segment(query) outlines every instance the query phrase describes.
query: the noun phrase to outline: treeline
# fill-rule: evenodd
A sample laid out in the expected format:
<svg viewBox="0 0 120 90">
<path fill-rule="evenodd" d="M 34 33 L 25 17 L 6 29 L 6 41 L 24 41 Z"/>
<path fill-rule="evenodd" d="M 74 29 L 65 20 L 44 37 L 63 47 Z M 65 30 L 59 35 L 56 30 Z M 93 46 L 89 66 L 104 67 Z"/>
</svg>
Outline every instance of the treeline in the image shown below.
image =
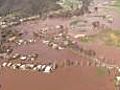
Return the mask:
<svg viewBox="0 0 120 90">
<path fill-rule="evenodd" d="M 26 16 L 30 16 L 32 15 L 45 13 L 51 10 L 57 9 L 61 7 L 55 3 L 57 2 L 55 1 L 59 1 L 57 0 L 0 0 L 0 16 L 4 16 L 10 14 L 17 15 Z"/>
<path fill-rule="evenodd" d="M 38 14 L 42 16 L 46 16 L 47 13 L 52 10 L 56 10 L 62 8 L 63 10 L 65 6 L 66 8 L 66 5 L 68 9 L 68 7 L 73 8 L 74 6 L 81 5 L 82 5 L 80 9 L 75 12 L 78 12 L 83 15 L 85 13 L 89 12 L 89 6 L 90 4 L 93 0 L 68 0 L 65 1 L 65 0 L 0 0 L 0 16 L 10 16 L 8 15 L 12 16 L 10 15 L 14 16 L 25 17 L 32 16 L 37 14 L 38 16 Z M 58 1 L 59 1 L 60 1 L 64 4 L 62 5 L 57 4 Z M 79 3 L 80 2 L 82 3 Z"/>
</svg>

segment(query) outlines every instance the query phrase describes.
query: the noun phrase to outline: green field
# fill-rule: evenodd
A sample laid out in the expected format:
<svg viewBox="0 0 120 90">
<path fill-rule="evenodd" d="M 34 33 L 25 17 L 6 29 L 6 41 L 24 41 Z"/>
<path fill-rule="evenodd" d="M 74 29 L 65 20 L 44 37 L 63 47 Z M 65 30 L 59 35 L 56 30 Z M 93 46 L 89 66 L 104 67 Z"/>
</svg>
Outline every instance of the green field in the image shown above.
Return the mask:
<svg viewBox="0 0 120 90">
<path fill-rule="evenodd" d="M 97 67 L 96 74 L 99 76 L 106 76 L 108 74 L 107 69 L 101 67 Z"/>
<path fill-rule="evenodd" d="M 120 0 L 117 0 L 117 1 L 114 6 L 118 8 L 119 9 L 120 9 Z M 120 11 L 120 10 L 119 10 L 119 11 Z"/>
<path fill-rule="evenodd" d="M 104 42 L 104 44 L 111 46 L 120 47 L 120 31 L 118 30 L 107 30 L 103 31 L 93 36 L 89 36 L 81 38 L 80 37 L 80 42 L 87 43 L 94 42 L 98 40 L 101 40 L 99 41 Z"/>
<path fill-rule="evenodd" d="M 118 5 L 120 8 L 120 0 L 117 0 L 116 5 Z"/>
<path fill-rule="evenodd" d="M 115 46 L 120 47 L 120 31 L 110 31 L 112 30 L 108 31 L 104 33 L 103 34 L 101 39 L 106 43 L 104 44 Z"/>
</svg>

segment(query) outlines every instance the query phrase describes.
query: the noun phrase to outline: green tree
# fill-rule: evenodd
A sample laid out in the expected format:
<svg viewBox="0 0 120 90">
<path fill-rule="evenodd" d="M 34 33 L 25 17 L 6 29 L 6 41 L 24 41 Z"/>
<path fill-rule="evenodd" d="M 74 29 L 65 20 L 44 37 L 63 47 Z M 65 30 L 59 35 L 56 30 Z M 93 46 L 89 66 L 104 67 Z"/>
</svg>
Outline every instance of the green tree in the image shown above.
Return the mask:
<svg viewBox="0 0 120 90">
<path fill-rule="evenodd" d="M 67 11 L 72 10 L 80 10 L 81 14 L 88 13 L 89 11 L 89 7 L 90 3 L 94 0 L 61 0 L 56 3 L 58 4 L 65 10 L 69 10 Z"/>
</svg>

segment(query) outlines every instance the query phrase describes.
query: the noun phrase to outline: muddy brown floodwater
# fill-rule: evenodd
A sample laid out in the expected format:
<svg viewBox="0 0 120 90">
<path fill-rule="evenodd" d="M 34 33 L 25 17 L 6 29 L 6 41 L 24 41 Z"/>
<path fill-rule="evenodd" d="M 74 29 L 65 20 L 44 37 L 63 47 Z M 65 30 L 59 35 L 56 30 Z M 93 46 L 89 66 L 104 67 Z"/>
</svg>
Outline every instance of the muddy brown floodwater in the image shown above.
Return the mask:
<svg viewBox="0 0 120 90">
<path fill-rule="evenodd" d="M 98 74 L 98 70 L 99 69 L 94 66 L 88 66 L 86 65 L 88 60 L 87 58 L 83 57 L 77 53 L 67 48 L 61 51 L 53 49 L 44 44 L 43 44 L 41 39 L 38 39 L 37 42 L 30 44 L 26 45 L 16 46 L 14 48 L 13 53 L 28 54 L 36 53 L 39 54 L 38 58 L 34 61 L 32 62 L 34 63 L 39 62 L 41 63 L 42 61 L 47 62 L 56 61 L 60 62 L 65 60 L 78 61 L 85 65 L 71 66 L 68 67 L 66 66 L 63 68 L 58 68 L 55 72 L 48 74 L 44 74 L 39 72 L 29 71 L 14 70 L 6 68 L 4 68 L 0 69 L 0 90 L 115 90 L 115 86 L 113 81 L 114 77 L 114 73 L 109 74 L 109 73 L 101 75 Z M 32 39 L 33 37 L 33 31 L 35 31 L 39 30 L 46 25 L 48 26 L 46 27 L 54 27 L 57 25 L 63 25 L 68 28 L 66 29 L 70 29 L 69 26 L 70 20 L 61 18 L 54 18 L 52 19 L 46 19 L 45 21 L 37 20 L 25 22 L 17 26 L 13 27 L 12 28 L 24 33 L 22 38 L 27 40 L 28 39 Z M 89 44 L 84 44 L 78 41 L 79 46 L 82 47 L 86 47 L 84 48 L 95 50 L 96 53 L 98 57 L 100 56 L 104 56 L 104 57 L 109 60 L 106 62 L 111 63 L 118 64 L 120 63 L 119 58 L 120 60 L 120 49 L 118 48 L 104 45 L 100 42 L 97 42 Z M 112 11 L 108 13 L 110 14 L 113 13 L 113 17 L 115 20 L 111 26 L 114 29 L 119 28 L 118 21 L 119 23 L 120 19 L 118 19 L 119 15 L 111 10 Z M 97 33 L 96 31 L 90 31 L 86 34 Z M 70 34 L 75 31 L 73 31 L 68 30 L 71 32 L 67 32 Z M 1 63 L 5 60 L 0 60 L 0 64 Z M 90 18 L 90 22 L 92 19 L 94 18 Z M 79 33 L 77 32 L 77 30 L 75 34 Z M 53 32 L 51 31 L 49 30 L 49 32 Z M 71 38 L 74 40 L 76 39 Z M 101 11 L 104 12 L 106 11 Z"/>
<path fill-rule="evenodd" d="M 55 72 L 48 75 L 46 74 L 42 74 L 38 72 L 21 71 L 6 69 L 2 70 L 4 71 L 1 76 L 1 80 L 2 84 L 1 90 L 115 90 L 114 88 L 114 84 L 111 79 L 112 79 L 111 76 L 107 76 L 107 75 L 100 76 L 96 73 L 96 69 L 93 67 L 71 67 L 73 68 L 60 69 Z"/>
</svg>

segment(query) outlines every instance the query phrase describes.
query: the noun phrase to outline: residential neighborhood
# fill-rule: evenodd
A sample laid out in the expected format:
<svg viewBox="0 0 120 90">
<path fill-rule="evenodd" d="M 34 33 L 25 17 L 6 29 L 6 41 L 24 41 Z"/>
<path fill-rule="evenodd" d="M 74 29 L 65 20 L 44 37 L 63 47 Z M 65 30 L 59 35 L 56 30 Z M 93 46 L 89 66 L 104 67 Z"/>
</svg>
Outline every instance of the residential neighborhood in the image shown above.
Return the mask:
<svg viewBox="0 0 120 90">
<path fill-rule="evenodd" d="M 119 10 L 120 6 L 120 0 L 45 0 L 47 1 L 39 0 L 31 1 L 33 0 L 6 0 L 4 1 L 0 0 L 0 90 L 62 90 L 120 90 L 120 29 L 120 14 Z"/>
</svg>

